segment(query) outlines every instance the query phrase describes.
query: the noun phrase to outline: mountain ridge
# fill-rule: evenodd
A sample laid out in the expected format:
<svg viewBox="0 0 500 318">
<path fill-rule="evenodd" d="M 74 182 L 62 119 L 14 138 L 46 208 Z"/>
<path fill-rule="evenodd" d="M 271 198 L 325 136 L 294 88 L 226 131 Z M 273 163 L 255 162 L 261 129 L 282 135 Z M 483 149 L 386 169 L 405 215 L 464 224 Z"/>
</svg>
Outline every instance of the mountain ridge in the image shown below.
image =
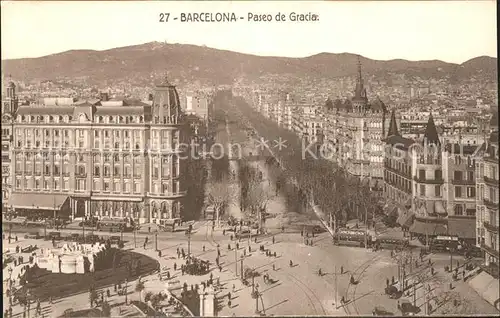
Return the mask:
<svg viewBox="0 0 500 318">
<path fill-rule="evenodd" d="M 268 74 L 286 75 L 305 77 L 324 77 L 331 78 L 356 75 L 358 55 L 346 52 L 342 53 L 321 52 L 310 56 L 297 58 L 273 56 L 262 56 L 189 44 L 168 44 L 160 42 L 150 42 L 141 44 L 102 50 L 71 50 L 36 58 L 7 59 L 2 61 L 3 72 L 17 79 L 38 79 L 42 80 L 63 78 L 84 77 L 96 82 L 109 81 L 121 81 L 133 77 L 140 82 L 148 79 L 153 74 L 167 70 L 172 76 L 186 80 L 200 79 L 222 84 L 228 84 L 241 75 L 256 77 Z M 489 56 L 479 56 L 468 60 L 461 64 L 450 63 L 439 60 L 408 61 L 403 59 L 375 60 L 360 56 L 364 74 L 382 76 L 392 73 L 401 73 L 424 78 L 449 76 L 461 80 L 475 75 L 486 76 L 490 79 L 496 79 L 497 69 L 497 59 Z"/>
</svg>

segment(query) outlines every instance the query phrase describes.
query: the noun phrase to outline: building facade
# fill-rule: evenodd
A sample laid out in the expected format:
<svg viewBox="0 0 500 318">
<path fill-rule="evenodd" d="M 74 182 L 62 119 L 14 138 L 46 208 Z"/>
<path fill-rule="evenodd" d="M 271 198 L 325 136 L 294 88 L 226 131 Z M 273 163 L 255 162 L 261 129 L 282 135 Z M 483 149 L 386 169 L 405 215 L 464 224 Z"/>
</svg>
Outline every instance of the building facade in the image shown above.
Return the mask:
<svg viewBox="0 0 500 318">
<path fill-rule="evenodd" d="M 477 236 L 476 245 L 484 251 L 484 262 L 486 270 L 498 279 L 499 261 L 499 180 L 498 147 L 498 130 L 491 133 L 489 140 L 483 146 L 481 150 L 478 162 L 476 162 L 477 194 L 477 209 L 478 211 L 476 220 Z"/>
<path fill-rule="evenodd" d="M 1 145 L 2 167 L 2 211 L 7 211 L 6 207 L 9 206 L 9 201 L 12 189 L 11 168 L 11 149 L 12 143 L 13 117 L 18 107 L 18 98 L 16 92 L 16 87 L 13 82 L 9 82 L 5 88 L 4 94 L 2 100 L 2 116 L 1 120 L 2 124 Z"/>
<path fill-rule="evenodd" d="M 27 214 L 49 212 L 62 217 L 128 218 L 142 223 L 147 222 L 160 223 L 167 219 L 182 217 L 182 201 L 185 195 L 182 180 L 185 160 L 181 160 L 187 150 L 182 147 L 186 134 L 185 116 L 180 109 L 179 97 L 175 87 L 166 80 L 156 86 L 152 102 L 128 101 L 104 101 L 76 103 L 70 106 L 25 106 L 18 109 L 13 126 L 14 134 L 11 168 L 13 172 L 13 190 L 10 205 L 14 210 Z"/>
</svg>

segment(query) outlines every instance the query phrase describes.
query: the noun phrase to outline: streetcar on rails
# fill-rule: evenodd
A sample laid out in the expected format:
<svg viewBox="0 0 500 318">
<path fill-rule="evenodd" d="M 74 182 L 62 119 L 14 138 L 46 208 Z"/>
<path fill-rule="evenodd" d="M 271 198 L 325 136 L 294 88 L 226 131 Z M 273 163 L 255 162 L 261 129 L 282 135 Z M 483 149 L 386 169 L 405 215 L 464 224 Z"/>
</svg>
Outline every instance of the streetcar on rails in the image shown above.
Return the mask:
<svg viewBox="0 0 500 318">
<path fill-rule="evenodd" d="M 342 228 L 338 229 L 334 236 L 334 244 L 337 245 L 349 246 L 360 247 L 365 247 L 365 242 L 370 246 L 372 242 L 372 237 L 367 231 L 360 229 L 354 229 Z"/>
<path fill-rule="evenodd" d="M 98 231 L 115 232 L 124 232 L 129 231 L 132 229 L 130 225 L 124 220 L 115 220 L 110 219 L 106 220 L 100 220 L 98 221 L 96 226 Z"/>
</svg>

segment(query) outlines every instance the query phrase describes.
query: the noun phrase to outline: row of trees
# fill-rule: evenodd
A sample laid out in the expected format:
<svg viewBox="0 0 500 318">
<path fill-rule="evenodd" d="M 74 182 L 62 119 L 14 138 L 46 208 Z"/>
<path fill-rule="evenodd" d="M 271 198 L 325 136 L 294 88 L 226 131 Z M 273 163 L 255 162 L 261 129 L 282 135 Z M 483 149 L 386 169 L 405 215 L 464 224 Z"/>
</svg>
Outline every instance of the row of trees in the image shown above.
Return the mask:
<svg viewBox="0 0 500 318">
<path fill-rule="evenodd" d="M 333 162 L 323 158 L 314 158 L 306 153 L 303 159 L 303 150 L 306 146 L 296 134 L 278 125 L 273 121 L 263 117 L 242 102 L 229 113 L 242 123 L 249 122 L 253 127 L 264 139 L 269 140 L 270 149 L 264 151 L 269 155 L 274 155 L 280 163 L 274 162 L 269 165 L 271 170 L 270 176 L 278 184 L 286 180 L 292 180 L 303 194 L 305 199 L 318 205 L 326 212 L 325 218 L 332 214 L 333 219 L 346 221 L 355 217 L 365 220 L 365 216 L 373 213 L 377 199 L 371 192 L 369 184 L 363 183 L 357 178 L 351 178 L 346 172 L 345 168 Z M 286 148 L 280 149 L 273 147 L 272 141 L 281 138 L 286 141 Z"/>
</svg>

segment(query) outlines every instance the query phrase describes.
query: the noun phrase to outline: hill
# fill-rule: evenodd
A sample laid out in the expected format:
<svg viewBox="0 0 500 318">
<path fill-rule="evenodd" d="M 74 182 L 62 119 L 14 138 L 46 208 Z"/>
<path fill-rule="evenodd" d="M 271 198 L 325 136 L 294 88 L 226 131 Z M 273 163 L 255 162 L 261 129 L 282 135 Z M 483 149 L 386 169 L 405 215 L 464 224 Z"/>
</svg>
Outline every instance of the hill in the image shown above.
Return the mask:
<svg viewBox="0 0 500 318">
<path fill-rule="evenodd" d="M 231 84 L 233 79 L 243 74 L 249 77 L 257 77 L 267 74 L 287 75 L 305 77 L 322 77 L 331 78 L 356 74 L 357 65 L 357 55 L 348 53 L 335 54 L 329 53 L 322 53 L 303 58 L 270 57 L 251 55 L 199 46 L 180 44 L 168 44 L 157 42 L 150 42 L 145 44 L 116 48 L 102 51 L 86 50 L 73 50 L 37 58 L 2 60 L 3 73 L 12 75 L 14 79 L 27 80 L 33 79 L 44 80 L 54 80 L 64 78 L 84 78 L 91 82 L 99 83 L 121 81 L 134 82 L 135 84 L 150 83 L 152 76 L 158 76 L 167 69 L 170 77 L 189 81 L 198 79 L 220 84 Z M 381 75 L 392 73 L 403 73 L 410 76 L 419 76 L 423 78 L 450 76 L 459 80 L 478 74 L 496 78 L 496 58 L 486 57 L 479 57 L 458 65 L 437 60 L 425 61 L 409 61 L 400 59 L 385 61 L 374 60 L 361 57 L 364 72 L 368 74 Z"/>
</svg>

